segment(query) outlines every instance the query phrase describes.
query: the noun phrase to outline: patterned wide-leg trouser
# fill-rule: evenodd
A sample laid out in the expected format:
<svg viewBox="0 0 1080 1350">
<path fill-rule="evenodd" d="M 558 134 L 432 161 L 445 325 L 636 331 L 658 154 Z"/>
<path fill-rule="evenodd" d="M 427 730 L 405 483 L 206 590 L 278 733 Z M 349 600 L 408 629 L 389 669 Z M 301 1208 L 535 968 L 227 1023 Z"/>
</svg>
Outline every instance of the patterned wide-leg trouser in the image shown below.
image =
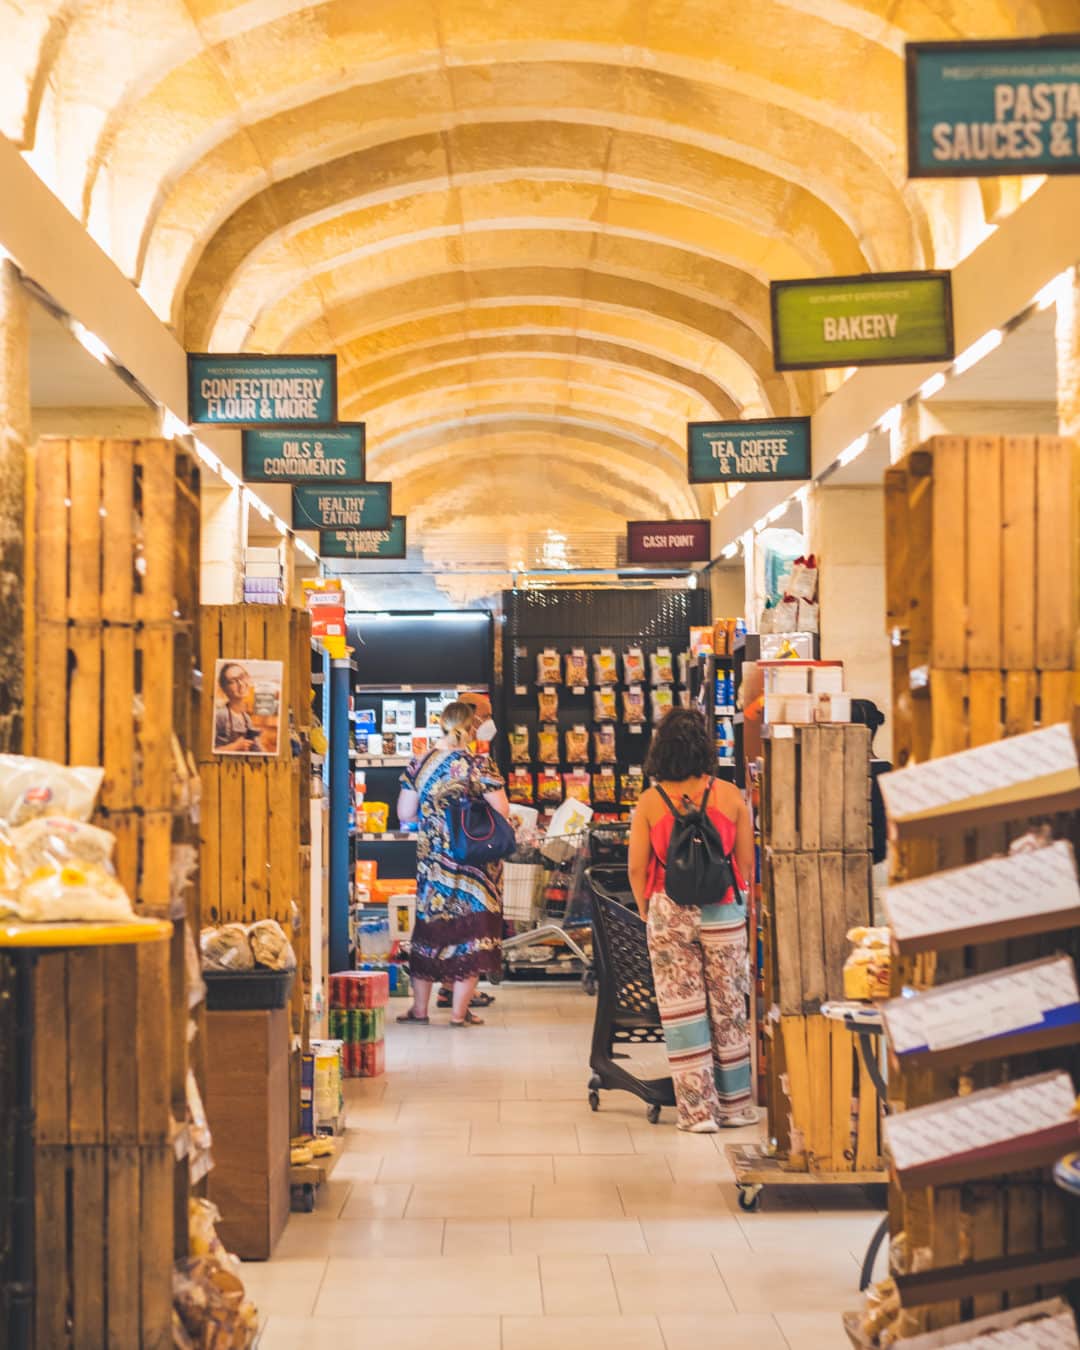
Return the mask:
<svg viewBox="0 0 1080 1350">
<path fill-rule="evenodd" d="M 691 1126 L 711 1119 L 720 1124 L 745 1112 L 751 1104 L 751 1071 L 747 1008 L 749 981 L 746 912 L 742 903 L 682 907 L 660 892 L 650 900 L 647 927 L 650 955 L 681 1126 Z"/>
</svg>

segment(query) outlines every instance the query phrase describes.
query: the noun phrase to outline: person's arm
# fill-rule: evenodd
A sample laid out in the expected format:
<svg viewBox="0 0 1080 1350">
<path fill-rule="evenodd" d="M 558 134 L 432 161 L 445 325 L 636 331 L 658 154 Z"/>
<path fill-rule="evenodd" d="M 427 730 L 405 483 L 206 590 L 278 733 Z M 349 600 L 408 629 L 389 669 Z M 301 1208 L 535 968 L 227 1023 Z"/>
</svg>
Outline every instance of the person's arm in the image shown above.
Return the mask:
<svg viewBox="0 0 1080 1350">
<path fill-rule="evenodd" d="M 752 887 L 754 876 L 755 850 L 752 821 L 746 801 L 740 794 L 738 814 L 736 818 L 735 860 L 747 891 Z"/>
<path fill-rule="evenodd" d="M 628 863 L 630 884 L 639 913 L 643 920 L 647 918 L 648 906 L 646 888 L 651 851 L 650 828 L 645 800 L 641 799 L 634 810 L 630 828 Z"/>
<path fill-rule="evenodd" d="M 397 804 L 397 814 L 399 822 L 404 826 L 413 822 L 417 819 L 420 799 L 418 793 L 413 789 L 402 787 L 399 793 Z"/>
<path fill-rule="evenodd" d="M 495 810 L 505 818 L 509 818 L 510 810 L 510 804 L 505 789 L 501 788 L 484 793 L 484 800 Z"/>
</svg>

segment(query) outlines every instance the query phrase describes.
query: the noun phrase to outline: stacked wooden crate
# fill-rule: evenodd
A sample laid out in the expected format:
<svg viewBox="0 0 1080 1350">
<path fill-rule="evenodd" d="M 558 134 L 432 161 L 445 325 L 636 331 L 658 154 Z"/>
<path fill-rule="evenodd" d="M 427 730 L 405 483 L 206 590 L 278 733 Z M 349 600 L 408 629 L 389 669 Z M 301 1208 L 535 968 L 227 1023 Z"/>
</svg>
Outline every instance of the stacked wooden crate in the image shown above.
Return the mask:
<svg viewBox="0 0 1080 1350">
<path fill-rule="evenodd" d="M 117 835 L 116 869 L 139 912 L 175 920 L 172 943 L 45 957 L 38 968 L 35 1078 L 37 1090 L 37 1344 L 42 1350 L 83 1345 L 171 1346 L 172 1261 L 186 1250 L 189 1180 L 187 1158 L 178 1159 L 174 1139 L 185 1118 L 188 1054 L 185 940 L 198 932 L 198 884 L 174 896 L 171 879 L 175 846 L 195 843 L 191 812 L 200 517 L 198 470 L 170 441 L 42 440 L 33 451 L 28 481 L 26 752 L 68 764 L 105 766 L 97 822 Z"/>
<path fill-rule="evenodd" d="M 895 760 L 900 767 L 1074 718 L 1075 695 L 1076 567 L 1073 444 L 1061 437 L 941 436 L 918 448 L 885 474 L 888 633 L 892 642 Z M 1041 1173 L 1026 1173 L 968 1187 L 940 1186 L 906 1196 L 894 1188 L 891 1199 L 893 1233 L 904 1232 L 908 1248 L 929 1252 L 934 1267 L 1029 1252 L 1057 1244 L 1065 1225 L 1064 1199 Z M 901 842 L 891 851 L 891 880 L 902 881 L 999 853 L 1026 827 L 1022 822 Z M 1061 946 L 1059 939 L 1024 939 L 900 961 L 894 972 L 894 993 L 904 985 L 920 987 L 1019 963 Z M 890 1065 L 890 1097 L 898 1108 L 916 1106 L 956 1095 L 959 1075 Z M 964 1078 L 975 1088 L 1062 1063 L 1068 1052 L 1043 1052 L 1031 1058 L 976 1068 Z M 1030 1301 L 1035 1290 L 1003 1291 L 974 1297 L 971 1307 L 977 1315 Z M 960 1299 L 921 1310 L 920 1321 L 931 1328 L 951 1324 L 965 1311 Z"/>
<path fill-rule="evenodd" d="M 870 812 L 870 732 L 862 725 L 783 727 L 766 741 L 763 791 L 763 892 L 769 920 L 770 984 L 780 1021 L 774 1034 L 770 1129 L 794 1169 L 820 1174 L 875 1171 L 879 1165 L 878 1109 L 873 1087 L 855 1052 L 852 1035 L 842 1024 L 826 1020 L 818 1011 L 826 999 L 843 999 L 843 965 L 850 946 L 845 937 L 850 928 L 869 925 L 872 915 Z"/>
</svg>

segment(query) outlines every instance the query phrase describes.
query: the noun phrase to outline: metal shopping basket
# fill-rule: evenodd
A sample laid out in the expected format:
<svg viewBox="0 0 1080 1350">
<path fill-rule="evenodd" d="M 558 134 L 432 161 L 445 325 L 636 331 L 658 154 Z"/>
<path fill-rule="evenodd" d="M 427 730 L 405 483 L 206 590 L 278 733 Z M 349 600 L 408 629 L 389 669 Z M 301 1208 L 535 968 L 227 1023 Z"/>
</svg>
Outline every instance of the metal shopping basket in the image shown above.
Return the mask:
<svg viewBox="0 0 1080 1350">
<path fill-rule="evenodd" d="M 504 863 L 503 919 L 516 930 L 503 938 L 504 968 L 512 970 L 529 969 L 551 973 L 581 970 L 586 989 L 593 990 L 592 959 L 582 943 L 588 941 L 589 924 L 583 879 L 587 854 L 588 830 L 565 835 L 547 836 L 534 852 L 530 861 Z"/>
</svg>

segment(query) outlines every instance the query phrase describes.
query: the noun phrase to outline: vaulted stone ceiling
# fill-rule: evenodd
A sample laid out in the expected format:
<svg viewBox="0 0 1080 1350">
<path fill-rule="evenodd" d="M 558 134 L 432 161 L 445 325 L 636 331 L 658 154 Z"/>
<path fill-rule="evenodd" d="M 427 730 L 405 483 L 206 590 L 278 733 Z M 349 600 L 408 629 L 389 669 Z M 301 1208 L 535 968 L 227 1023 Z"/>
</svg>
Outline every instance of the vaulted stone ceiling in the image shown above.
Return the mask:
<svg viewBox="0 0 1080 1350">
<path fill-rule="evenodd" d="M 1077 0 L 326 0 L 0 0 L 5 79 L 0 86 L 0 125 L 190 349 L 338 352 L 341 418 L 368 421 L 371 476 L 393 479 L 396 505 L 434 556 L 491 556 L 494 541 L 511 565 L 524 537 L 617 530 L 627 516 L 696 514 L 714 501 L 685 483 L 686 420 L 810 411 L 825 393 L 821 377 L 776 375 L 769 354 L 768 285 L 770 278 L 951 265 L 1017 196 L 1008 183 L 906 183 L 902 44 L 911 39 L 1029 35 L 1080 28 Z"/>
</svg>

